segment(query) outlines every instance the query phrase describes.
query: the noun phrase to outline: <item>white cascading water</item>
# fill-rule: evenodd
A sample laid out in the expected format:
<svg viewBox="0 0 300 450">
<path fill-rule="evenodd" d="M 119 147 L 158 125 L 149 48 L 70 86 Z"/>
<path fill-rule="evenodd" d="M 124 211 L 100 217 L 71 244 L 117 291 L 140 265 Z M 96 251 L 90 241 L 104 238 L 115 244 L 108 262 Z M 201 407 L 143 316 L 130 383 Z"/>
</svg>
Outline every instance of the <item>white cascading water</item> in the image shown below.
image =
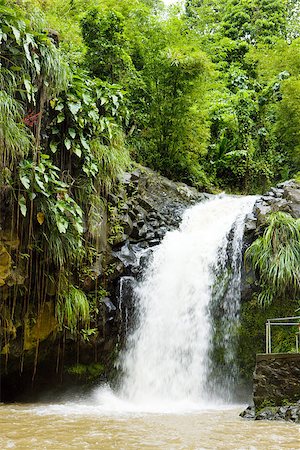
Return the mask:
<svg viewBox="0 0 300 450">
<path fill-rule="evenodd" d="M 138 285 L 136 293 L 137 299 L 138 323 L 134 332 L 129 336 L 126 350 L 121 359 L 121 365 L 124 372 L 124 376 L 119 395 L 125 400 L 137 405 L 147 405 L 151 408 L 164 404 L 207 404 L 211 401 L 210 394 L 207 390 L 208 356 L 211 334 L 211 327 L 208 315 L 208 307 L 211 300 L 213 286 L 215 282 L 215 269 L 225 259 L 229 233 L 235 223 L 234 236 L 242 236 L 245 215 L 252 210 L 255 197 L 236 197 L 224 196 L 196 205 L 185 212 L 179 231 L 168 232 L 161 244 L 155 248 L 152 259 L 142 282 Z M 237 245 L 233 243 L 235 259 L 238 253 Z M 233 270 L 239 270 L 233 265 Z"/>
</svg>

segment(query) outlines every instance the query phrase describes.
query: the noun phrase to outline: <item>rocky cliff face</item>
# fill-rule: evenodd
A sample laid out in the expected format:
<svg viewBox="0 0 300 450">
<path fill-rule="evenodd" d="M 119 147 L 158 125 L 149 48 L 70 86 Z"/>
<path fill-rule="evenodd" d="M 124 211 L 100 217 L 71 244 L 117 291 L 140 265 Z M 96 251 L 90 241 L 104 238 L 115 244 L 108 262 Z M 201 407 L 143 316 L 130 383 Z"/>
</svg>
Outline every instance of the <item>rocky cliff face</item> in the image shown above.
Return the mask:
<svg viewBox="0 0 300 450">
<path fill-rule="evenodd" d="M 238 357 L 241 374 L 245 383 L 251 385 L 253 380 L 252 375 L 254 371 L 254 387 L 253 395 L 255 407 L 247 409 L 242 416 L 247 418 L 300 421 L 299 403 L 300 399 L 299 382 L 300 378 L 299 369 L 299 355 L 258 355 L 256 360 L 256 354 L 265 352 L 265 324 L 268 318 L 285 317 L 299 315 L 296 311 L 299 306 L 297 300 L 282 301 L 279 297 L 270 305 L 263 308 L 258 305 L 257 298 L 259 287 L 256 275 L 249 267 L 244 267 L 242 287 L 241 324 L 239 335 Z M 245 250 L 258 237 L 262 235 L 265 228 L 267 216 L 273 212 L 281 211 L 289 214 L 296 219 L 300 219 L 300 184 L 294 181 L 289 181 L 278 185 L 256 201 L 252 214 L 248 216 L 245 228 Z M 295 331 L 279 328 L 274 331 L 273 340 L 273 351 L 292 352 L 295 345 Z"/>
<path fill-rule="evenodd" d="M 20 239 L 12 233 L 7 224 L 12 222 L 3 218 L 10 216 L 7 205 L 1 217 L 0 232 L 0 330 L 2 394 L 1 400 L 13 400 L 20 397 L 25 390 L 33 386 L 32 392 L 47 389 L 51 381 L 54 385 L 92 382 L 112 374 L 114 361 L 126 331 L 128 315 L 132 316 L 132 283 L 140 274 L 151 252 L 151 248 L 159 243 L 167 231 L 175 228 L 180 224 L 182 214 L 186 207 L 207 198 L 210 194 L 202 194 L 182 183 L 172 182 L 150 170 L 141 167 L 130 173 L 125 173 L 116 192 L 109 195 L 106 207 L 106 211 L 102 211 L 102 222 L 96 225 L 94 239 L 100 255 L 90 268 L 86 268 L 81 276 L 81 288 L 90 299 L 93 317 L 89 330 L 75 335 L 66 329 L 63 334 L 58 329 L 55 313 L 55 273 L 47 288 L 47 297 L 40 307 L 35 308 L 33 299 L 29 291 L 27 299 L 32 305 L 27 315 L 22 315 L 22 303 L 25 299 L 18 293 L 29 289 L 26 274 L 26 265 L 16 258 L 15 251 L 19 249 Z M 99 285 L 104 287 L 102 297 L 95 299 L 93 294 Z M 15 302 L 14 319 L 8 314 L 12 306 L 10 302 Z M 33 265 L 38 267 L 38 261 L 33 261 Z"/>
<path fill-rule="evenodd" d="M 288 213 L 295 218 L 300 218 L 300 184 L 293 180 L 279 184 L 277 187 L 272 188 L 269 192 L 259 198 L 255 204 L 253 212 L 248 218 L 245 225 L 245 235 L 246 239 L 253 240 L 254 237 L 260 235 L 261 229 L 265 224 L 266 217 L 271 213 L 280 211 Z"/>
<path fill-rule="evenodd" d="M 267 216 L 271 213 L 281 211 L 289 214 L 296 219 L 300 218 L 300 184 L 293 180 L 279 184 L 277 187 L 270 188 L 272 189 L 264 195 L 258 198 L 254 206 L 252 213 L 247 216 L 245 224 L 244 243 L 244 250 L 250 246 L 256 238 L 262 235 L 266 222 Z M 250 269 L 244 266 L 242 289 L 242 301 L 248 301 L 257 290 L 255 275 Z"/>
<path fill-rule="evenodd" d="M 257 355 L 254 377 L 253 399 L 255 407 L 259 410 L 266 406 L 280 406 L 288 404 L 295 403 L 300 400 L 300 354 L 270 354 L 266 355 Z"/>
</svg>

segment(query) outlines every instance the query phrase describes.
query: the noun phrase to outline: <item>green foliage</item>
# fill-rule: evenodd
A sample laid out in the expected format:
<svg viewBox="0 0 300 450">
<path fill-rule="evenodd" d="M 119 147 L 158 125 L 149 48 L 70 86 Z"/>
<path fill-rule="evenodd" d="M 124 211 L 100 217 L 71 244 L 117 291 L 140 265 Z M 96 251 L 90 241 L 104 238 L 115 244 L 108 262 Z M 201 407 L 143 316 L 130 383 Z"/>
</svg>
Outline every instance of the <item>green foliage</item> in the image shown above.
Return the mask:
<svg viewBox="0 0 300 450">
<path fill-rule="evenodd" d="M 259 237 L 247 250 L 245 257 L 253 266 L 259 275 L 259 281 L 261 288 L 261 292 L 258 299 L 261 305 L 267 305 L 271 303 L 274 298 L 285 298 L 289 297 L 294 298 L 300 293 L 300 273 L 299 269 L 300 253 L 300 219 L 294 219 L 288 214 L 282 212 L 278 212 L 270 215 L 267 221 L 267 226 L 262 237 Z"/>
<path fill-rule="evenodd" d="M 17 85 L 17 90 L 23 101 L 27 100 L 34 105 L 36 104 L 36 96 L 38 89 L 45 89 L 49 95 L 62 89 L 66 84 L 66 69 L 61 59 L 59 51 L 51 40 L 39 26 L 33 15 L 26 18 L 24 13 L 18 7 L 8 7 L 6 1 L 2 0 L 0 15 L 0 42 L 5 45 L 5 51 L 1 53 L 1 64 L 2 80 L 9 84 L 10 80 L 7 81 L 8 72 L 10 70 L 9 79 L 12 73 Z M 3 78 L 3 69 L 7 70 Z"/>
<path fill-rule="evenodd" d="M 275 132 L 278 140 L 281 144 L 282 151 L 285 156 L 285 163 L 289 168 L 289 175 L 292 175 L 300 166 L 300 134 L 299 130 L 300 116 L 299 98 L 300 100 L 300 79 L 298 78 L 292 77 L 283 83 L 282 90 L 282 100 L 277 107 L 277 121 L 275 127 Z M 288 118 L 288 126 L 287 123 L 287 116 Z"/>
<path fill-rule="evenodd" d="M 74 75 L 68 91 L 51 101 L 53 117 L 49 130 L 51 134 L 49 142 L 50 151 L 54 154 L 58 153 L 68 155 L 72 162 L 71 174 L 74 178 L 84 173 L 89 184 L 96 183 L 104 193 L 109 189 L 120 173 L 129 164 L 129 156 L 125 147 L 121 124 L 127 120 L 127 110 L 124 100 L 124 93 L 119 86 L 106 83 L 96 79 L 90 79 L 86 73 L 81 71 Z"/>
<path fill-rule="evenodd" d="M 22 121 L 22 116 L 24 113 L 21 104 L 5 91 L 0 89 L 0 149 L 1 165 L 4 167 L 13 167 L 16 161 L 28 154 L 32 141 L 30 134 Z M 2 86 L 7 83 L 1 83 Z"/>
<path fill-rule="evenodd" d="M 78 328 L 79 323 L 84 326 L 88 326 L 90 321 L 89 308 L 89 303 L 86 296 L 84 292 L 72 285 L 65 285 L 65 280 L 62 278 L 60 281 L 61 286 L 59 287 L 59 291 L 56 306 L 56 315 L 60 330 L 66 327 L 73 334 Z"/>
<path fill-rule="evenodd" d="M 97 336 L 97 329 L 90 326 L 91 317 L 95 326 L 100 312 L 95 303 L 98 293 L 88 298 L 81 288 L 89 276 L 97 285 L 99 273 L 91 274 L 91 266 L 101 259 L 99 240 L 106 240 L 106 235 L 102 237 L 102 221 L 106 220 L 106 195 L 115 187 L 122 172 L 130 162 L 129 154 L 125 144 L 125 128 L 128 123 L 128 107 L 125 90 L 120 86 L 91 76 L 80 66 L 67 70 L 59 48 L 57 36 L 53 30 L 45 31 L 49 26 L 44 21 L 40 12 L 32 9 L 27 2 L 20 2 L 22 6 L 0 0 L 0 171 L 1 185 L 9 194 L 9 220 L 3 225 L 20 239 L 14 251 L 14 262 L 26 276 L 23 289 L 14 291 L 14 299 L 21 297 L 24 315 L 30 311 L 34 315 L 50 296 L 55 296 L 55 314 L 60 330 L 65 336 L 76 335 L 83 342 L 88 342 Z M 15 302 L 9 302 L 9 316 L 14 317 Z M 54 278 L 58 280 L 57 285 L 52 287 Z M 7 295 L 12 295 L 13 287 Z M 11 336 L 4 336 L 9 341 Z"/>
<path fill-rule="evenodd" d="M 209 127 L 205 97 L 206 84 L 211 69 L 209 60 L 204 53 L 197 49 L 193 37 L 186 33 L 186 38 L 179 37 L 178 33 L 185 34 L 184 25 L 176 19 L 167 26 L 161 26 L 160 30 L 151 30 L 154 35 L 153 42 L 148 42 L 148 48 L 144 50 L 143 59 L 142 78 L 144 83 L 140 90 L 139 96 L 144 98 L 142 103 L 136 105 L 138 113 L 135 117 L 134 132 L 131 138 L 132 146 L 136 148 L 136 156 L 139 161 L 151 167 L 172 178 L 192 183 L 201 186 L 208 184 L 202 164 L 206 151 L 207 142 L 209 138 Z"/>
<path fill-rule="evenodd" d="M 251 44 L 261 41 L 267 43 L 272 43 L 277 36 L 284 36 L 286 32 L 286 19 L 287 9 L 285 0 L 268 0 L 267 2 L 262 0 L 230 0 L 225 2 L 222 28 L 224 35 L 234 40 L 242 40 Z"/>
<path fill-rule="evenodd" d="M 66 368 L 67 373 L 79 379 L 82 379 L 89 382 L 98 381 L 99 381 L 99 377 L 103 374 L 105 369 L 103 365 L 99 363 L 94 363 L 90 364 L 77 364 Z"/>
<path fill-rule="evenodd" d="M 290 177 L 295 172 L 298 161 L 297 140 L 293 144 L 282 146 L 283 122 L 287 115 L 281 112 L 289 103 L 291 115 L 296 92 L 290 92 L 284 85 L 289 83 L 284 79 L 292 73 L 298 76 L 298 53 L 296 40 L 291 43 L 286 41 L 291 13 L 291 6 L 289 2 L 278 0 L 266 1 L 258 0 L 245 0 L 241 1 L 229 0 L 208 0 L 198 1 L 189 0 L 187 11 L 187 20 L 190 26 L 198 32 L 202 46 L 210 55 L 217 68 L 219 77 L 210 94 L 211 137 L 208 149 L 208 157 L 212 163 L 212 175 L 216 183 L 223 187 L 244 192 L 260 192 L 265 190 L 272 182 Z M 292 135 L 295 129 L 293 125 L 298 123 L 296 111 L 290 129 L 285 120 L 286 137 Z M 287 57 L 282 58 L 283 52 Z"/>
<path fill-rule="evenodd" d="M 266 305 L 262 308 L 256 292 L 251 299 L 242 303 L 240 313 L 240 322 L 238 330 L 238 343 L 236 356 L 241 378 L 247 385 L 251 384 L 256 361 L 256 353 L 265 353 L 265 325 L 267 320 L 271 318 L 282 317 L 290 317 L 295 315 L 295 311 L 297 307 L 297 301 L 289 299 L 290 301 L 282 302 L 280 298 L 275 297 L 272 304 Z M 295 327 L 283 327 L 277 326 L 272 328 L 272 352 L 289 352 L 293 351 L 295 344 Z"/>
<path fill-rule="evenodd" d="M 110 10 L 100 14 L 97 9 L 91 9 L 81 22 L 83 39 L 88 49 L 86 56 L 86 63 L 90 71 L 96 76 L 112 83 L 119 82 L 131 66 L 131 61 L 130 57 L 126 51 L 126 43 L 124 35 L 124 18 L 118 11 Z"/>
<path fill-rule="evenodd" d="M 38 90 L 43 91 L 43 96 L 50 95 L 63 87 L 66 81 L 66 71 L 58 51 L 46 34 L 38 29 L 32 29 L 31 23 L 24 15 L 21 10 L 15 7 L 10 7 L 2 0 L 0 12 L 0 41 L 1 45 L 0 60 L 0 146 L 1 162 L 3 166 L 8 166 L 12 169 L 23 156 L 27 155 L 33 144 L 32 134 L 25 126 L 27 113 L 35 109 L 38 114 L 42 114 L 42 98 L 38 99 Z"/>
<path fill-rule="evenodd" d="M 40 163 L 34 163 L 24 159 L 20 164 L 19 174 L 20 180 L 24 188 L 24 194 L 19 199 L 19 205 L 23 216 L 25 217 L 27 213 L 27 205 L 34 201 L 36 219 L 43 231 L 42 236 L 42 246 L 46 246 L 46 252 L 58 267 L 62 267 L 68 262 L 80 255 L 82 244 L 81 239 L 83 232 L 83 212 L 80 207 L 68 193 L 70 188 L 68 184 L 59 179 L 60 172 L 59 168 L 53 165 L 48 155 L 40 154 Z"/>
</svg>

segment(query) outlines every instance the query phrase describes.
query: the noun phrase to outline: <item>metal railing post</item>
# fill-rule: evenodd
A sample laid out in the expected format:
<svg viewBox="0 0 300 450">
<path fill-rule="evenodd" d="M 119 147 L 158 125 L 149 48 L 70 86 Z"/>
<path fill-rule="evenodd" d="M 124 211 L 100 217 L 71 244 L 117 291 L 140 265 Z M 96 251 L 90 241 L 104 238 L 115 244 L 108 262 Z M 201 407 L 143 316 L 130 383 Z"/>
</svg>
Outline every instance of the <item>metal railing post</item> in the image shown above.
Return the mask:
<svg viewBox="0 0 300 450">
<path fill-rule="evenodd" d="M 269 353 L 272 353 L 271 340 L 271 324 L 269 319 L 268 323 L 269 333 L 269 343 L 268 345 Z"/>
<path fill-rule="evenodd" d="M 279 318 L 267 319 L 267 320 L 265 324 L 265 329 L 266 337 L 265 348 L 266 354 L 271 354 L 272 352 L 272 344 L 271 327 L 274 326 L 281 326 L 298 327 L 298 331 L 295 334 L 296 348 L 292 351 L 296 351 L 296 353 L 300 353 L 300 316 L 295 316 L 291 317 Z"/>
</svg>

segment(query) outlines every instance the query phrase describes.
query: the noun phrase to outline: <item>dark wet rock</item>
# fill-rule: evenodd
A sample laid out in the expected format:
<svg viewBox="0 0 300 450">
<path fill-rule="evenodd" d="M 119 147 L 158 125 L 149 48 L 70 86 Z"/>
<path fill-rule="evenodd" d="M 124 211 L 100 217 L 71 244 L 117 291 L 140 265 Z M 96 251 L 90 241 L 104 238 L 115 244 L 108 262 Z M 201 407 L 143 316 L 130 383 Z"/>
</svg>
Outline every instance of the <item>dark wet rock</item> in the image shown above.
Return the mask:
<svg viewBox="0 0 300 450">
<path fill-rule="evenodd" d="M 248 406 L 245 410 L 240 413 L 240 417 L 244 418 L 245 419 L 253 420 L 255 417 L 255 410 L 254 406 Z"/>
<path fill-rule="evenodd" d="M 300 355 L 273 355 L 257 355 L 257 362 L 253 382 L 253 394 L 257 420 L 290 420 L 297 421 L 298 413 L 293 405 L 300 399 Z M 246 217 L 243 247 L 244 252 L 259 237 L 263 234 L 269 214 L 280 211 L 291 214 L 295 218 L 300 218 L 300 184 L 291 180 L 270 189 L 264 196 L 258 198 L 251 213 Z M 248 322 L 245 329 L 249 332 L 247 326 L 250 321 L 251 301 L 256 300 L 261 288 L 257 278 L 258 274 L 244 259 L 241 276 L 241 297 L 243 320 L 247 317 Z M 263 336 L 261 342 L 257 343 L 253 337 L 253 349 L 249 350 L 255 362 L 255 350 L 263 351 Z M 252 333 L 256 335 L 256 329 Z"/>
<path fill-rule="evenodd" d="M 274 187 L 270 189 L 269 195 L 271 195 L 277 197 L 282 197 L 283 193 L 284 193 L 284 189 L 280 188 L 276 188 Z"/>
<path fill-rule="evenodd" d="M 300 354 L 291 353 L 289 354 L 279 354 L 257 355 L 256 361 L 256 365 L 253 379 L 254 383 L 253 390 L 253 398 L 255 406 L 259 410 L 263 405 L 267 403 L 277 406 L 282 406 L 286 403 L 296 403 L 300 398 Z"/>
<path fill-rule="evenodd" d="M 129 184 L 132 176 L 130 172 L 124 172 L 121 177 L 120 182 L 121 180 L 121 183 L 125 184 Z"/>
<path fill-rule="evenodd" d="M 125 214 L 120 217 L 121 226 L 123 227 L 123 231 L 126 236 L 130 235 L 133 229 L 133 224 L 132 220 L 128 214 Z"/>
<path fill-rule="evenodd" d="M 137 169 L 131 173 L 131 179 L 134 180 L 139 180 L 139 179 L 141 175 L 141 170 L 139 169 Z"/>
<path fill-rule="evenodd" d="M 257 219 L 253 213 L 249 214 L 248 214 L 245 219 L 245 233 L 248 233 L 253 231 L 256 230 L 257 224 Z"/>
<path fill-rule="evenodd" d="M 106 297 L 102 299 L 102 302 L 105 306 L 108 312 L 111 313 L 115 311 L 116 311 L 116 307 L 115 306 L 110 299 L 111 298 Z"/>
<path fill-rule="evenodd" d="M 157 245 L 164 236 L 168 230 L 176 229 L 180 224 L 184 210 L 188 207 L 211 196 L 207 194 L 199 193 L 196 189 L 181 183 L 171 181 L 146 168 L 141 167 L 130 173 L 125 173 L 121 180 L 126 192 L 126 199 L 120 203 L 114 194 L 110 197 L 111 203 L 117 206 L 119 203 L 119 213 L 114 210 L 115 215 L 119 214 L 119 222 L 123 229 L 123 233 L 114 240 L 114 245 L 126 244 L 127 241 L 135 243 L 146 241 L 152 246 Z"/>
<path fill-rule="evenodd" d="M 148 230 L 148 228 L 146 224 L 143 224 L 141 228 L 139 229 L 138 233 L 138 237 L 141 238 L 145 238 L 147 234 Z"/>
<path fill-rule="evenodd" d="M 273 408 L 267 407 L 263 409 L 255 415 L 255 420 L 276 420 L 275 418 L 276 412 L 275 408 Z"/>
<path fill-rule="evenodd" d="M 288 203 L 290 208 L 291 214 L 293 217 L 298 218 L 300 217 L 300 185 L 298 185 L 298 187 L 294 186 L 290 186 L 285 188 L 284 191 L 283 198 L 286 199 Z"/>
<path fill-rule="evenodd" d="M 292 405 L 285 405 L 280 407 L 268 406 L 261 409 L 255 412 L 254 417 L 255 420 L 269 420 L 273 421 L 277 420 L 282 421 L 287 421 L 291 422 L 300 423 L 300 404 L 294 404 Z M 247 418 L 247 415 L 243 415 L 247 410 L 239 415 L 242 417 Z"/>
<path fill-rule="evenodd" d="M 285 414 L 284 419 L 286 420 L 295 422 L 300 423 L 300 405 L 294 405 L 296 406 L 291 406 L 287 408 Z"/>
<path fill-rule="evenodd" d="M 261 200 L 257 202 L 256 203 L 254 207 L 254 213 L 257 218 L 258 224 L 264 224 L 266 220 L 266 218 L 272 211 L 272 207 L 264 201 L 262 200 Z"/>
<path fill-rule="evenodd" d="M 300 184 L 292 180 L 284 183 L 279 184 L 277 187 L 271 188 L 271 190 L 263 196 L 259 198 L 254 207 L 254 214 L 257 219 L 258 226 L 264 225 L 266 220 L 267 216 L 272 212 L 282 211 L 291 214 L 295 218 L 300 218 Z"/>
</svg>

